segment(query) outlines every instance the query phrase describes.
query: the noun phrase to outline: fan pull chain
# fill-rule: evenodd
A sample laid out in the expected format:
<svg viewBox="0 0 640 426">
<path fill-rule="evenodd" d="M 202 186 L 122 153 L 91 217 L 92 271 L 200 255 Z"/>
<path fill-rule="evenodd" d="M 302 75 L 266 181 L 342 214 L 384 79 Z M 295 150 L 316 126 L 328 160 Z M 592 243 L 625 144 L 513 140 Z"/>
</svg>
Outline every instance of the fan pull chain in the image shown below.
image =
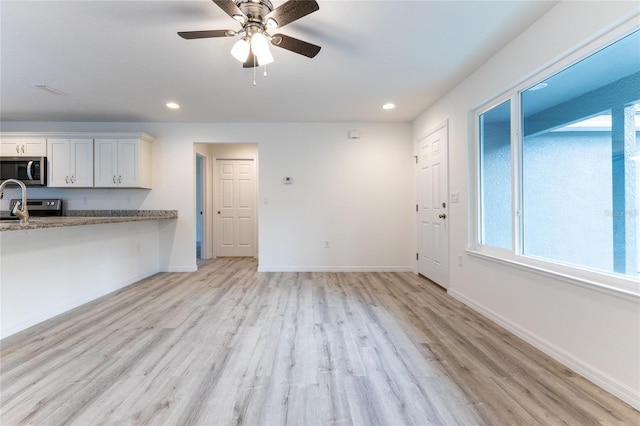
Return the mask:
<svg viewBox="0 0 640 426">
<path fill-rule="evenodd" d="M 254 63 L 253 70 L 253 86 L 257 86 L 257 82 L 256 78 L 257 74 L 257 69 L 256 58 L 254 55 L 253 59 Z M 266 77 L 268 76 L 267 70 L 267 66 L 265 63 L 263 70 L 263 76 Z"/>
<path fill-rule="evenodd" d="M 257 86 L 256 77 L 256 57 L 257 56 L 253 55 L 253 85 L 256 86 Z"/>
</svg>

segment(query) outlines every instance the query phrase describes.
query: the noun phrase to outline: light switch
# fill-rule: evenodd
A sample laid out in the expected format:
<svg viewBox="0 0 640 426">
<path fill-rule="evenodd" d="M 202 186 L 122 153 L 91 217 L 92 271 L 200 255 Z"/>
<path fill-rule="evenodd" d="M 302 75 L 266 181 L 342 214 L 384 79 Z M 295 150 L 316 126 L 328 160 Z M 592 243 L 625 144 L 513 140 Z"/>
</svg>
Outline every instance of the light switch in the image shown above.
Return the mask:
<svg viewBox="0 0 640 426">
<path fill-rule="evenodd" d="M 459 203 L 459 192 L 457 191 L 453 192 L 451 192 L 450 197 L 450 202 L 453 203 Z"/>
</svg>

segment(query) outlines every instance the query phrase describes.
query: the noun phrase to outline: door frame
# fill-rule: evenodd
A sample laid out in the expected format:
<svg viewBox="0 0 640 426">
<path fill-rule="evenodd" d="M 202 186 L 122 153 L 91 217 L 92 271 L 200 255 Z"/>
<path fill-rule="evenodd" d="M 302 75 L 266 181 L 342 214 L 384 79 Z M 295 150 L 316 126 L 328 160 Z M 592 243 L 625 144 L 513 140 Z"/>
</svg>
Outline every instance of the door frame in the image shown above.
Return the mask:
<svg viewBox="0 0 640 426">
<path fill-rule="evenodd" d="M 420 199 L 419 188 L 420 190 L 420 181 L 419 183 L 420 171 L 418 165 L 418 161 L 420 153 L 420 142 L 443 129 L 446 136 L 446 153 L 444 161 L 446 164 L 446 191 L 445 196 L 447 204 L 446 247 L 446 251 L 445 255 L 446 261 L 446 277 L 436 283 L 446 289 L 449 289 L 451 264 L 450 253 L 450 214 L 451 210 L 449 164 L 449 119 L 445 120 L 433 127 L 428 131 L 421 134 L 417 137 L 414 145 L 416 162 L 415 174 L 416 206 L 416 218 L 415 222 L 416 228 L 416 253 L 420 253 L 421 231 L 418 223 L 419 219 L 417 207 Z M 415 268 L 416 274 L 420 274 L 419 269 L 419 259 L 416 258 Z M 433 281 L 430 277 L 425 277 Z"/>
<path fill-rule="evenodd" d="M 258 156 L 254 155 L 246 155 L 226 154 L 219 157 L 213 156 L 212 159 L 212 178 L 211 178 L 213 189 L 211 192 L 213 195 L 213 243 L 214 257 L 218 257 L 217 250 L 219 239 L 218 230 L 220 225 L 219 220 L 219 215 L 214 213 L 219 210 L 219 204 L 220 198 L 219 193 L 217 160 L 245 160 L 254 162 L 255 170 L 255 187 L 254 200 L 255 206 L 253 222 L 254 236 L 254 250 L 253 257 L 258 259 L 259 255 L 258 222 L 259 211 L 259 171 Z"/>
</svg>

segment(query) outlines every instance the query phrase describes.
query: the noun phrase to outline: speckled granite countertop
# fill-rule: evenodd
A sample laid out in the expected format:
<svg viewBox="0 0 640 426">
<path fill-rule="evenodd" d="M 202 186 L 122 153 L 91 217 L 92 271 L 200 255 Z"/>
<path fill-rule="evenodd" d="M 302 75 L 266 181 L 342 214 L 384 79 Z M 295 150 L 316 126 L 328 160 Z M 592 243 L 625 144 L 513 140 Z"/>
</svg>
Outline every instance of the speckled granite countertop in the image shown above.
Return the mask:
<svg viewBox="0 0 640 426">
<path fill-rule="evenodd" d="M 177 210 L 77 210 L 73 211 L 67 211 L 64 216 L 40 217 L 30 217 L 28 225 L 20 225 L 18 220 L 0 220 L 0 232 L 5 231 L 14 231 L 62 227 L 91 225 L 142 221 L 172 219 L 177 219 Z"/>
</svg>

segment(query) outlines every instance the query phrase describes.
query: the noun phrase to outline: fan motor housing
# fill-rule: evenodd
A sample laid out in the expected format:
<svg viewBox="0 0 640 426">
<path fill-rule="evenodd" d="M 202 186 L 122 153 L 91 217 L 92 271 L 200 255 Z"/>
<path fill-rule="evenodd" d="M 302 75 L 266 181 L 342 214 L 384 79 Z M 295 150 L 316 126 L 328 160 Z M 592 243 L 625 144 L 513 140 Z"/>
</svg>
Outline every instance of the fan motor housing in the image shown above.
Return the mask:
<svg viewBox="0 0 640 426">
<path fill-rule="evenodd" d="M 235 3 L 241 11 L 245 14 L 250 22 L 256 23 L 265 24 L 265 17 L 273 10 L 273 6 L 269 0 L 261 0 L 257 1 L 247 0 L 240 0 Z"/>
</svg>

